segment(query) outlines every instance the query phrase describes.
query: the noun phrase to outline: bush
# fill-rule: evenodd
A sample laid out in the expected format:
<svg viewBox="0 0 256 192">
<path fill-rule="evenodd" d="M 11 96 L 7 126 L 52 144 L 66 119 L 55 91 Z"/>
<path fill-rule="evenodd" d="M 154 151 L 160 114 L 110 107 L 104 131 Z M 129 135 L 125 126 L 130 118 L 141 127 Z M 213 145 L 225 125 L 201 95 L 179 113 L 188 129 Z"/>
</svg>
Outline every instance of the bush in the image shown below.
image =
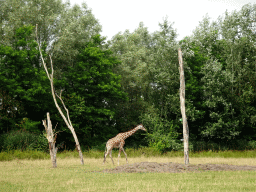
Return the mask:
<svg viewBox="0 0 256 192">
<path fill-rule="evenodd" d="M 2 136 L 2 150 L 6 151 L 13 150 L 30 150 L 47 151 L 48 149 L 48 142 L 46 138 L 41 134 L 41 135 L 34 134 L 23 130 L 20 130 L 16 131 L 12 131 L 3 135 Z"/>
<path fill-rule="evenodd" d="M 173 121 L 169 121 L 165 118 L 160 117 L 158 114 L 159 114 L 158 110 L 153 107 L 148 107 L 146 113 L 140 116 L 141 121 L 146 128 L 147 126 L 148 132 L 146 136 L 146 137 L 148 141 L 150 149 L 151 148 L 152 148 L 157 151 L 163 152 L 171 150 L 179 150 L 183 147 L 182 143 L 177 140 L 177 138 L 179 134 L 176 130 L 177 129 L 177 125 L 175 125 Z"/>
<path fill-rule="evenodd" d="M 256 148 L 256 141 L 249 141 L 248 144 L 248 149 L 251 150 L 251 149 L 255 150 Z"/>
</svg>

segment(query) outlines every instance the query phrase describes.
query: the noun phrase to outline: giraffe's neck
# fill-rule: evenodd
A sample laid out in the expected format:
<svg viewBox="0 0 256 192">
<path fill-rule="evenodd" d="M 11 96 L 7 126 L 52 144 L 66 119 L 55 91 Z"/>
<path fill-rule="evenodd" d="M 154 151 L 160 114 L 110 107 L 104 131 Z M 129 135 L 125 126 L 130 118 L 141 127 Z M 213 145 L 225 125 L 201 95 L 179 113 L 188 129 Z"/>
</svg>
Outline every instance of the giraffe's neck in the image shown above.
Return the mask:
<svg viewBox="0 0 256 192">
<path fill-rule="evenodd" d="M 137 127 L 127 132 L 123 133 L 123 134 L 122 136 L 124 140 L 132 135 L 138 130 L 141 128 Z"/>
</svg>

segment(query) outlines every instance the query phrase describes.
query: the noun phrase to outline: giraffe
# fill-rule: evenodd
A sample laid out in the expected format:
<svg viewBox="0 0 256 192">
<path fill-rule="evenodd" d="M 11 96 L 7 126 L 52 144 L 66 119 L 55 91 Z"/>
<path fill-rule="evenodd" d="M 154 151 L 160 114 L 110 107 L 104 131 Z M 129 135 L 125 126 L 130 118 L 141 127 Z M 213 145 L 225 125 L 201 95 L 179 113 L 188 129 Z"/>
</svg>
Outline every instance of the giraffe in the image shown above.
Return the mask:
<svg viewBox="0 0 256 192">
<path fill-rule="evenodd" d="M 117 134 L 114 138 L 109 139 L 106 145 L 105 151 L 103 164 L 104 164 L 107 156 L 109 154 L 113 163 L 114 166 L 114 162 L 112 158 L 112 149 L 115 148 L 119 148 L 118 163 L 119 166 L 119 158 L 122 150 L 126 157 L 126 161 L 128 165 L 127 155 L 124 150 L 123 147 L 125 143 L 125 141 L 124 140 L 134 134 L 137 130 L 141 129 L 142 130 L 147 131 L 142 124 L 141 124 L 132 129 L 129 131 L 122 133 Z M 106 151 L 107 148 L 107 153 Z"/>
</svg>

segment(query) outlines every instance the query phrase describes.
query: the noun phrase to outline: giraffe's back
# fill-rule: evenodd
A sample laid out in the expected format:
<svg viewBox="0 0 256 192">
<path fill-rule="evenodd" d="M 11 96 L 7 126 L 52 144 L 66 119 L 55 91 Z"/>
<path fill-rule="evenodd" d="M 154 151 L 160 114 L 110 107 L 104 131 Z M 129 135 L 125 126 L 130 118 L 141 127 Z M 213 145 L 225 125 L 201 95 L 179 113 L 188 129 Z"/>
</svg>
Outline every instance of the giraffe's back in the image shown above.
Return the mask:
<svg viewBox="0 0 256 192">
<path fill-rule="evenodd" d="M 114 148 L 119 148 L 120 146 L 121 145 L 119 144 L 124 145 L 125 141 L 124 143 L 124 139 L 123 141 L 119 136 L 118 138 L 117 136 L 113 138 L 108 141 L 107 144 L 108 146 L 112 146 Z"/>
</svg>

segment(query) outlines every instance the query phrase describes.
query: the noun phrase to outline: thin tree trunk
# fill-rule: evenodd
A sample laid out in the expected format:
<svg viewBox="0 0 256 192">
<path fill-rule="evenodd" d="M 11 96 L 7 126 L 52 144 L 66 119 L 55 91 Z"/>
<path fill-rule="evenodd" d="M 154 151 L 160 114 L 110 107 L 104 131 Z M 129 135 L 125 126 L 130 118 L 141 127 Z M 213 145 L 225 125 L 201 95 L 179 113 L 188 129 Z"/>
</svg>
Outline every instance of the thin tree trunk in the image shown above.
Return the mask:
<svg viewBox="0 0 256 192">
<path fill-rule="evenodd" d="M 179 59 L 179 65 L 180 65 L 179 69 L 180 75 L 180 99 L 181 111 L 183 122 L 183 129 L 184 147 L 184 157 L 185 165 L 189 164 L 189 152 L 188 148 L 189 144 L 189 130 L 186 116 L 185 107 L 185 80 L 183 64 L 182 55 L 181 49 L 179 47 L 178 51 Z"/>
</svg>

